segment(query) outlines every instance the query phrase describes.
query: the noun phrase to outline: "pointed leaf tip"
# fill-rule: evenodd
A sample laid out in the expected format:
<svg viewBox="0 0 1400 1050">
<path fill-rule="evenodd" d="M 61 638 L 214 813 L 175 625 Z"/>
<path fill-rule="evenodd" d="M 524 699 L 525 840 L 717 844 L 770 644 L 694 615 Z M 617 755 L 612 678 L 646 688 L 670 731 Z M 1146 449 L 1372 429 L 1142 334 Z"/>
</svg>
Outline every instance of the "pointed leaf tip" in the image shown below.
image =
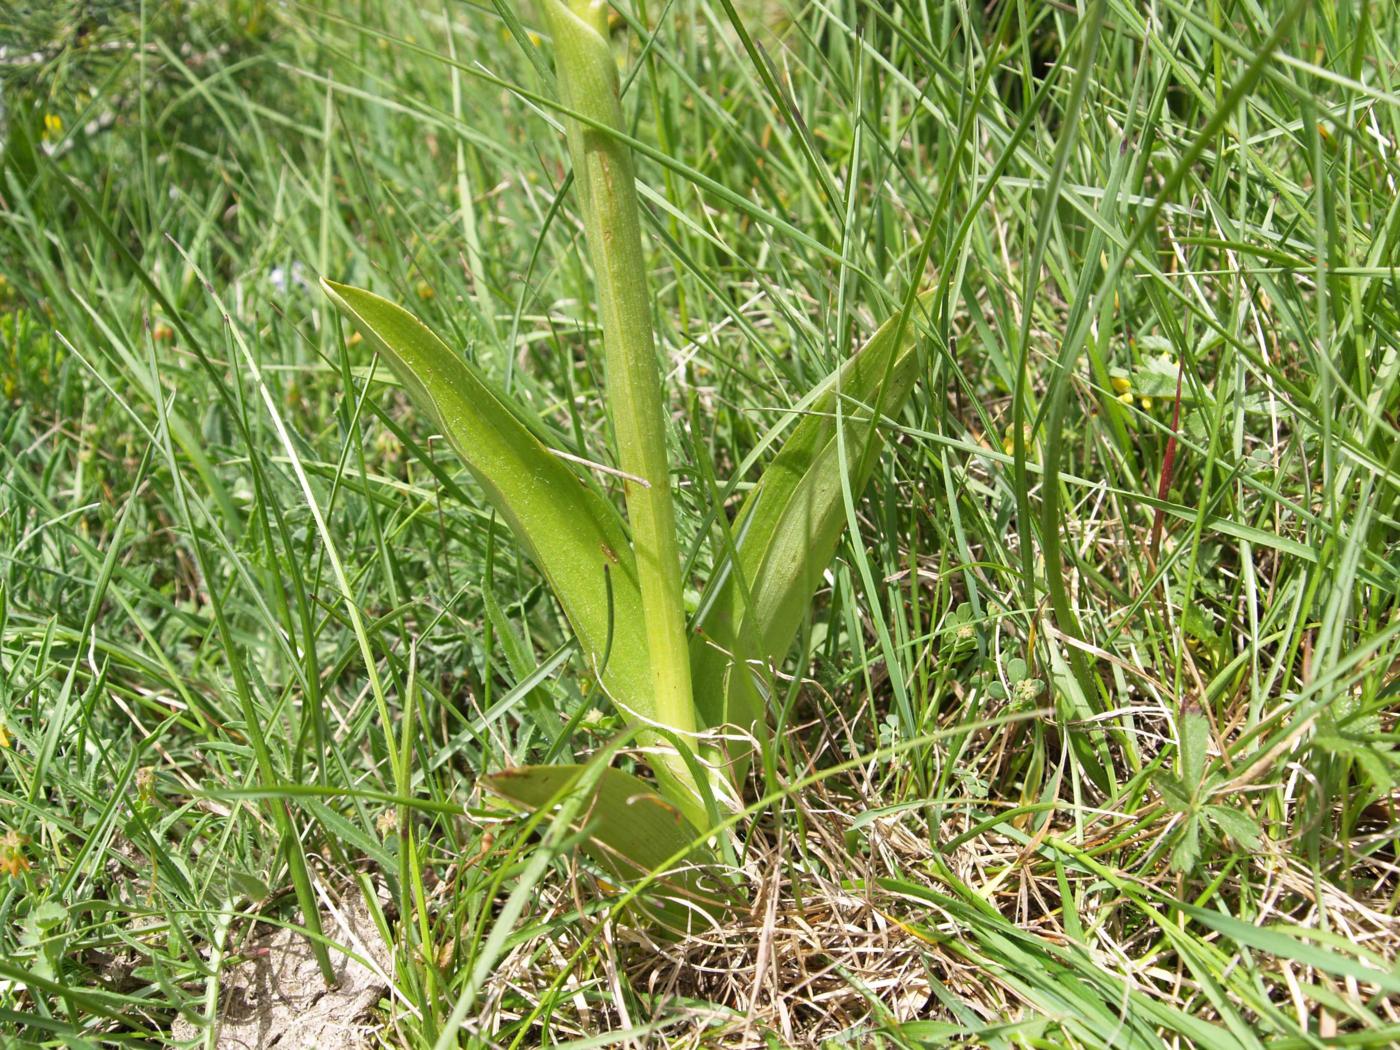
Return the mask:
<svg viewBox="0 0 1400 1050">
<path fill-rule="evenodd" d="M 414 403 L 434 420 L 549 583 L 577 636 L 591 670 L 600 669 L 605 691 L 632 717 L 646 720 L 655 717 L 634 555 L 618 510 L 585 482 L 540 439 L 543 428 L 478 370 L 409 312 L 377 294 L 321 277 L 321 286 L 329 298 L 397 374 Z"/>
</svg>

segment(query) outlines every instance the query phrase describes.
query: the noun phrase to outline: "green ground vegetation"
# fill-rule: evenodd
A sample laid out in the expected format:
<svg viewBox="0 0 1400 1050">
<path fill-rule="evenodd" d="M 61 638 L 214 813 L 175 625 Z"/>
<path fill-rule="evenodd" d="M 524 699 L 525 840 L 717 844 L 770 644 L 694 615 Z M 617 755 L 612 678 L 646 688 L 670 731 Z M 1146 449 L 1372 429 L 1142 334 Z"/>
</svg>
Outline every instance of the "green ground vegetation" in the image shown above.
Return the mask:
<svg viewBox="0 0 1400 1050">
<path fill-rule="evenodd" d="M 214 1044 L 232 978 L 285 926 L 318 945 L 337 941 L 336 910 L 363 911 L 388 964 L 361 1021 L 375 1046 L 593 1046 L 1384 1047 L 1400 1041 L 1396 712 L 1400 707 L 1400 160 L 1400 15 L 1392 3 L 1289 0 L 788 0 L 624 0 L 608 18 L 637 170 L 687 616 L 729 541 L 726 526 L 811 389 L 925 287 L 917 392 L 881 426 L 886 446 L 867 489 L 844 488 L 845 534 L 787 659 L 768 674 L 767 726 L 744 785 L 745 818 L 715 844 L 746 904 L 705 934 L 668 938 L 633 922 L 563 816 L 520 814 L 480 787 L 485 772 L 602 759 L 648 777 L 646 753 L 601 690 L 543 579 L 433 426 L 319 289 L 321 275 L 403 302 L 515 400 L 621 509 L 595 292 L 544 23 L 528 6 L 384 1 L 186 3 L 53 3 L 0 12 L 0 1038 L 22 1046 Z"/>
</svg>

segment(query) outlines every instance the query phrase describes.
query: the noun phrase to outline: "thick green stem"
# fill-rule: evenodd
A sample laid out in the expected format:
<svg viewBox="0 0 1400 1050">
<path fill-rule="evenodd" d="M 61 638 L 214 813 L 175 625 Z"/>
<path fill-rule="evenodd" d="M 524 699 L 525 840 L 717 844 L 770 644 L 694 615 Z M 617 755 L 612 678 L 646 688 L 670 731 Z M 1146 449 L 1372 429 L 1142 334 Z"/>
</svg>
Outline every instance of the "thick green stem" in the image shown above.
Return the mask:
<svg viewBox="0 0 1400 1050">
<path fill-rule="evenodd" d="M 561 101 L 570 110 L 592 121 L 568 120 L 568 138 L 596 282 L 605 353 L 607 396 L 621 470 L 631 477 L 624 482 L 627 513 L 633 537 L 658 721 L 696 751 L 696 729 L 668 457 L 661 380 L 654 343 L 633 165 L 629 147 L 605 130 L 624 131 L 616 65 L 608 41 L 605 4 L 597 0 L 547 0 L 542 4 L 553 38 Z M 645 741 L 658 749 L 655 771 L 675 802 L 702 827 L 709 823 L 688 766 L 664 739 L 647 732 Z"/>
</svg>

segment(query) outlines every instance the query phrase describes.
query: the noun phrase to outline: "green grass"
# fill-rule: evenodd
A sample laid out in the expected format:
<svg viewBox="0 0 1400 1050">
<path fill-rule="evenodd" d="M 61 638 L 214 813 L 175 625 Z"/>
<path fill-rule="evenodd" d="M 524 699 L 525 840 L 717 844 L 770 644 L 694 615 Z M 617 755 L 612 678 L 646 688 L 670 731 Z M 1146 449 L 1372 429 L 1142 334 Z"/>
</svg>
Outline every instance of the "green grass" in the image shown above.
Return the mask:
<svg viewBox="0 0 1400 1050">
<path fill-rule="evenodd" d="M 544 42 L 492 6 L 364 3 L 68 6 L 0 17 L 5 138 L 0 201 L 0 1041 L 22 1046 L 164 1045 L 178 1016 L 204 1031 L 232 974 L 276 924 L 304 929 L 311 901 L 364 902 L 393 945 L 392 983 L 367 1021 L 382 1045 L 680 1045 L 1380 1047 L 1400 1041 L 1400 886 L 1395 829 L 1400 648 L 1400 204 L 1400 20 L 1392 5 L 1282 2 L 1103 4 L 639 1 L 614 19 L 636 156 L 669 422 L 689 602 L 725 545 L 715 506 L 732 512 L 771 451 L 762 441 L 813 384 L 895 312 L 912 283 L 936 287 L 926 371 L 866 494 L 847 495 L 848 534 L 776 689 L 731 858 L 755 908 L 707 937 L 655 944 L 623 924 L 562 822 L 523 820 L 477 790 L 477 775 L 525 762 L 582 761 L 608 747 L 624 723 L 596 689 L 546 588 L 453 456 L 315 288 L 320 273 L 402 301 L 557 429 L 568 452 L 607 465 L 610 445 L 591 277 Z"/>
</svg>

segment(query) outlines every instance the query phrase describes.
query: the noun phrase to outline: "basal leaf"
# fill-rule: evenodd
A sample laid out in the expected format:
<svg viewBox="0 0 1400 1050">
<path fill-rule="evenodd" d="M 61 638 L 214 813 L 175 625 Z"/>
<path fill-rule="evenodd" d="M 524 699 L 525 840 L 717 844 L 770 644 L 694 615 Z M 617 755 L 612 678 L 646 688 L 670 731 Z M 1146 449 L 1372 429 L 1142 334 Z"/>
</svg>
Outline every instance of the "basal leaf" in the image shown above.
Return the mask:
<svg viewBox="0 0 1400 1050">
<path fill-rule="evenodd" d="M 431 415 L 549 583 L 575 631 L 591 667 L 602 668 L 602 683 L 615 702 L 634 718 L 650 719 L 654 714 L 635 563 L 624 526 L 615 508 L 576 476 L 573 469 L 548 449 L 522 409 L 509 403 L 472 366 L 406 310 L 368 291 L 322 280 L 327 295 L 389 364 L 418 407 Z"/>
<path fill-rule="evenodd" d="M 925 292 L 908 317 L 891 317 L 857 353 L 821 383 L 806 400 L 807 409 L 747 498 L 733 526 L 739 558 L 725 557 L 717 568 L 705 616 L 697 621 L 691 656 L 697 703 L 707 725 L 733 724 L 748 730 L 763 714 L 751 674 L 736 673 L 745 661 L 776 662 L 786 653 L 831 560 L 845 526 L 838 444 L 838 397 L 847 462 L 856 473 L 849 480 L 854 494 L 865 490 L 884 441 L 874 420 L 899 412 L 913 388 L 922 357 L 916 350 L 921 308 L 930 298 Z"/>
<path fill-rule="evenodd" d="M 591 792 L 580 811 L 579 827 L 586 832 L 585 853 L 620 886 L 630 886 L 653 871 L 661 874 L 636 898 L 641 914 L 677 932 L 704 929 L 735 906 L 731 887 L 720 876 L 715 855 L 703 845 L 692 846 L 698 834 L 679 809 L 658 795 L 647 783 L 623 771 L 605 767 L 590 786 L 589 769 L 581 764 L 513 768 L 484 778 L 486 787 L 512 802 L 536 811 L 559 802 L 571 789 Z"/>
</svg>

